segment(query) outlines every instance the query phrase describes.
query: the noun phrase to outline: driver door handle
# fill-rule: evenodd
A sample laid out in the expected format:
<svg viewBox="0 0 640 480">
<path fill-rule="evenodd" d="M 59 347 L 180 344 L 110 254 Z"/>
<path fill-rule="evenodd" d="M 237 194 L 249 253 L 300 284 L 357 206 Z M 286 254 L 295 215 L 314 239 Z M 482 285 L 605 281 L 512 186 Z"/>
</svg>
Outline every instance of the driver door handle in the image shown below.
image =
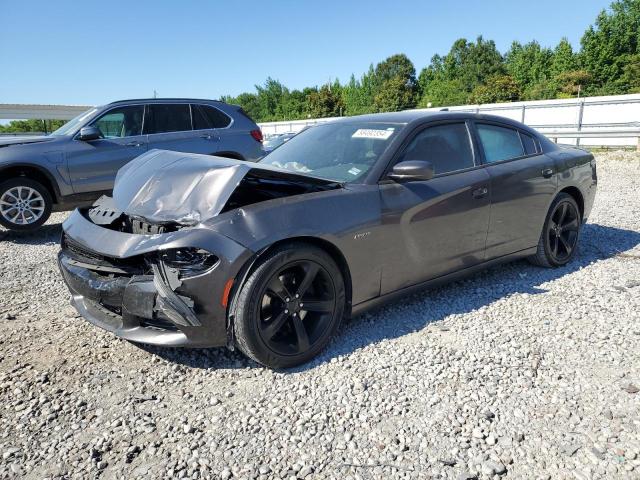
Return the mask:
<svg viewBox="0 0 640 480">
<path fill-rule="evenodd" d="M 485 187 L 481 187 L 474 190 L 473 190 L 472 194 L 473 198 L 479 199 L 485 197 L 488 193 L 488 188 Z"/>
<path fill-rule="evenodd" d="M 138 147 L 142 146 L 142 143 L 138 141 L 134 141 L 124 144 L 129 147 Z"/>
</svg>

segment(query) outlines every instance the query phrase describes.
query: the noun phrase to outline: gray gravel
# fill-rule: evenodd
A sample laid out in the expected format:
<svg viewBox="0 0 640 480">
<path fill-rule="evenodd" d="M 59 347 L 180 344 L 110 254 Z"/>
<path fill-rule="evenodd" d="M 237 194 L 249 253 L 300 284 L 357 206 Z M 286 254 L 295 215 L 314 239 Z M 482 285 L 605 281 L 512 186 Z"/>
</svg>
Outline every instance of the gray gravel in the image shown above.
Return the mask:
<svg viewBox="0 0 640 480">
<path fill-rule="evenodd" d="M 590 223 L 583 229 L 580 255 L 569 267 L 550 271 L 519 262 L 496 268 L 442 288 L 416 295 L 349 322 L 318 360 L 293 371 L 269 371 L 226 349 L 189 351 L 140 347 L 117 339 L 85 323 L 68 304 L 68 295 L 54 262 L 63 214 L 56 214 L 40 233 L 24 236 L 0 232 L 0 478 L 329 478 L 345 479 L 392 478 L 508 478 L 545 479 L 640 478 L 640 156 L 632 153 L 599 154 L 600 188 Z"/>
</svg>

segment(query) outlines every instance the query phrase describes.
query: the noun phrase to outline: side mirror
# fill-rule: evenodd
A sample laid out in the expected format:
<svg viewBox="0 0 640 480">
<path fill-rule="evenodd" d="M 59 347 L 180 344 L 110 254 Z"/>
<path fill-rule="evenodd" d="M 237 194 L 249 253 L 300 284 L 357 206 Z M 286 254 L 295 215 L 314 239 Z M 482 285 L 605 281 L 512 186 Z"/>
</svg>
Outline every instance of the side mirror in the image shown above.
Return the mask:
<svg viewBox="0 0 640 480">
<path fill-rule="evenodd" d="M 79 134 L 78 139 L 82 141 L 89 141 L 98 139 L 101 137 L 101 133 L 99 129 L 95 126 L 82 127 Z"/>
<path fill-rule="evenodd" d="M 402 161 L 394 166 L 388 177 L 398 182 L 421 181 L 430 180 L 434 175 L 434 169 L 431 162 L 418 160 L 410 160 L 408 161 Z"/>
</svg>

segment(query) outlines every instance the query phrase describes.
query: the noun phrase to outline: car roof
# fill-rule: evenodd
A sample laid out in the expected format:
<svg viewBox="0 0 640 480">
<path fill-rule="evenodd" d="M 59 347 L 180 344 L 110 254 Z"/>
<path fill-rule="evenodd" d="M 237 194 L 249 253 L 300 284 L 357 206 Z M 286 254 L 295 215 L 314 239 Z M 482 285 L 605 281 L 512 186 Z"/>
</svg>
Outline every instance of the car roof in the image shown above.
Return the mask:
<svg viewBox="0 0 640 480">
<path fill-rule="evenodd" d="M 104 106 L 109 106 L 121 104 L 136 103 L 203 103 L 208 103 L 225 104 L 227 103 L 217 100 L 207 99 L 185 98 L 177 98 L 174 97 L 170 98 L 148 98 L 128 99 L 111 102 Z"/>
<path fill-rule="evenodd" d="M 442 110 L 438 111 L 417 109 L 395 112 L 368 114 L 356 116 L 340 118 L 337 122 L 381 122 L 409 124 L 414 124 L 429 121 L 465 120 L 470 119 L 489 121 L 496 122 L 508 125 L 531 132 L 535 132 L 534 130 L 522 123 L 507 117 L 464 111 L 452 111 Z"/>
</svg>

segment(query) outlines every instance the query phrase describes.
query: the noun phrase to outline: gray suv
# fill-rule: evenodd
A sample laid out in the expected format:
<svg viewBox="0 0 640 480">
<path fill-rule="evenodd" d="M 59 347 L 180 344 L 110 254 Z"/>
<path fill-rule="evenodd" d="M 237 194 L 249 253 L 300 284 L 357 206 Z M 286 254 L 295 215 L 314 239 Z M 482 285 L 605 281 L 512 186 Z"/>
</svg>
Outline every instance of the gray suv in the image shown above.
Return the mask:
<svg viewBox="0 0 640 480">
<path fill-rule="evenodd" d="M 35 230 L 45 222 L 52 211 L 69 210 L 94 200 L 103 194 L 111 192 L 117 171 L 129 161 L 151 149 L 160 149 L 213 155 L 242 160 L 254 161 L 263 156 L 261 131 L 254 121 L 238 106 L 211 100 L 181 99 L 140 99 L 114 102 L 88 111 L 71 120 L 48 136 L 13 138 L 0 138 L 0 224 L 9 229 L 23 231 Z"/>
</svg>

